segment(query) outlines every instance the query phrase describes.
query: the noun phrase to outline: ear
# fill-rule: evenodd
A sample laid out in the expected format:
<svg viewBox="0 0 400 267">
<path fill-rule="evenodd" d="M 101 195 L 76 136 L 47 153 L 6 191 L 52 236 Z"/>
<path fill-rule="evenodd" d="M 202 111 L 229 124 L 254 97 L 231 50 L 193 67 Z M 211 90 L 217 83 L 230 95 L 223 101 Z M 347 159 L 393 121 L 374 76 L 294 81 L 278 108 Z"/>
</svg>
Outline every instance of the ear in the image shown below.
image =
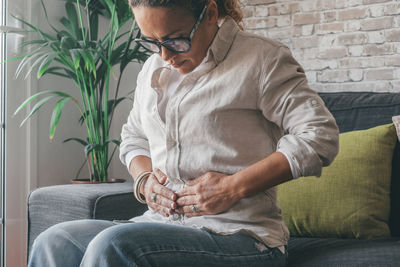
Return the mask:
<svg viewBox="0 0 400 267">
<path fill-rule="evenodd" d="M 208 5 L 206 13 L 206 18 L 205 18 L 208 24 L 213 25 L 215 25 L 217 22 L 219 16 L 218 11 L 218 7 L 215 1 L 216 0 L 211 0 Z"/>
</svg>

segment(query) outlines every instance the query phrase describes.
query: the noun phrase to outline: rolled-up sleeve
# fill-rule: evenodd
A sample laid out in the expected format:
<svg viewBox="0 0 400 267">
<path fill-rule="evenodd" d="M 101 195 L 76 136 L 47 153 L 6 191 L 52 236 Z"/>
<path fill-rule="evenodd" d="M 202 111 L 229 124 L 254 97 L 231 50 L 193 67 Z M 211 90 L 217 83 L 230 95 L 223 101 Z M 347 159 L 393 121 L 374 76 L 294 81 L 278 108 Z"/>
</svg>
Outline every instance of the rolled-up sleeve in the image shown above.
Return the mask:
<svg viewBox="0 0 400 267">
<path fill-rule="evenodd" d="M 139 73 L 137 81 L 137 88 L 136 86 L 134 101 L 132 110 L 131 110 L 126 123 L 122 127 L 121 136 L 120 153 L 119 155 L 121 162 L 129 168 L 130 161 L 135 157 L 139 155 L 144 155 L 150 157 L 150 152 L 148 139 L 144 133 L 141 125 L 140 108 L 140 91 L 141 79 L 142 73 Z"/>
<path fill-rule="evenodd" d="M 261 80 L 261 92 L 259 106 L 265 118 L 274 123 L 283 130 L 284 135 L 279 140 L 277 146 L 277 152 L 284 154 L 289 162 L 293 178 L 305 176 L 321 176 L 322 167 L 329 165 L 338 153 L 338 148 L 339 132 L 335 120 L 317 93 L 309 88 L 303 68 L 298 63 L 292 56 L 288 48 L 282 46 L 270 53 L 270 60 L 264 67 L 265 76 Z"/>
</svg>

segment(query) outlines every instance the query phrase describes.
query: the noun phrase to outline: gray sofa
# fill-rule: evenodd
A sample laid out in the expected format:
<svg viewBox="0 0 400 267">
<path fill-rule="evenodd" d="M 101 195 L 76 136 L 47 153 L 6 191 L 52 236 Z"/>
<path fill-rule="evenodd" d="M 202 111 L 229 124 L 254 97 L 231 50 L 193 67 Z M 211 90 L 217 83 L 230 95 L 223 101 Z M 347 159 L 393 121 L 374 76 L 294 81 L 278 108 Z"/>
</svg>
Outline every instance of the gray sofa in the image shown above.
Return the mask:
<svg viewBox="0 0 400 267">
<path fill-rule="evenodd" d="M 122 184 L 73 185 L 64 185 L 40 188 L 31 193 L 28 200 L 28 253 L 36 236 L 49 227 L 60 222 L 79 219 L 128 219 L 142 213 L 146 210 L 146 206 L 138 203 L 132 196 L 132 183 L 124 183 Z M 400 145 L 397 141 L 392 163 L 391 198 L 391 209 L 389 223 L 392 238 L 373 240 L 367 240 L 332 238 L 316 238 L 294 237 L 290 239 L 288 247 L 289 257 L 289 266 L 400 266 Z M 356 92 L 352 93 L 321 93 L 320 95 L 336 119 L 341 132 L 365 129 L 375 126 L 390 123 L 392 116 L 400 115 L 400 93 L 375 93 Z"/>
</svg>

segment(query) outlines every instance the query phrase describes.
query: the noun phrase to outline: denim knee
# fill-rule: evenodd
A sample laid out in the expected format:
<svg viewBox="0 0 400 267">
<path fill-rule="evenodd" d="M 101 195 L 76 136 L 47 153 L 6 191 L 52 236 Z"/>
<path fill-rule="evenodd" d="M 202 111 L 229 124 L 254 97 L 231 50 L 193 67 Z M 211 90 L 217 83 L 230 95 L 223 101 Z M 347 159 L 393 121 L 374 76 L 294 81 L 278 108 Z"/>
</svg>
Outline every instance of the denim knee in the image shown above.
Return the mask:
<svg viewBox="0 0 400 267">
<path fill-rule="evenodd" d="M 41 233 L 35 240 L 33 244 L 28 265 L 29 267 L 50 266 L 71 266 L 78 266 L 85 250 L 75 242 L 73 238 L 63 229 L 63 225 L 55 225 Z"/>
</svg>

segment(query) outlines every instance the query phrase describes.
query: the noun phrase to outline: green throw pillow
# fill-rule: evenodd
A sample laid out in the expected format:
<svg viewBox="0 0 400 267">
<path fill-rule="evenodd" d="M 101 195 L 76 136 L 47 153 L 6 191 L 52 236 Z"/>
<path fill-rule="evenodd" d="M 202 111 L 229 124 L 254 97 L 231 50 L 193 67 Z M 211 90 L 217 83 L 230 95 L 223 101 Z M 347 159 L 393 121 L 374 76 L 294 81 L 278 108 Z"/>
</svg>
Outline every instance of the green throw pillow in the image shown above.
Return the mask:
<svg viewBox="0 0 400 267">
<path fill-rule="evenodd" d="M 389 237 L 390 233 L 388 222 L 390 210 L 390 191 L 392 158 L 397 137 L 395 128 L 393 124 L 388 124 L 365 130 L 356 131 L 340 134 L 340 147 L 339 154 L 331 165 L 323 169 L 321 178 L 309 177 L 300 178 L 278 186 L 278 199 L 282 209 L 283 216 L 292 236 L 325 237 L 362 238 L 367 239 Z"/>
</svg>

